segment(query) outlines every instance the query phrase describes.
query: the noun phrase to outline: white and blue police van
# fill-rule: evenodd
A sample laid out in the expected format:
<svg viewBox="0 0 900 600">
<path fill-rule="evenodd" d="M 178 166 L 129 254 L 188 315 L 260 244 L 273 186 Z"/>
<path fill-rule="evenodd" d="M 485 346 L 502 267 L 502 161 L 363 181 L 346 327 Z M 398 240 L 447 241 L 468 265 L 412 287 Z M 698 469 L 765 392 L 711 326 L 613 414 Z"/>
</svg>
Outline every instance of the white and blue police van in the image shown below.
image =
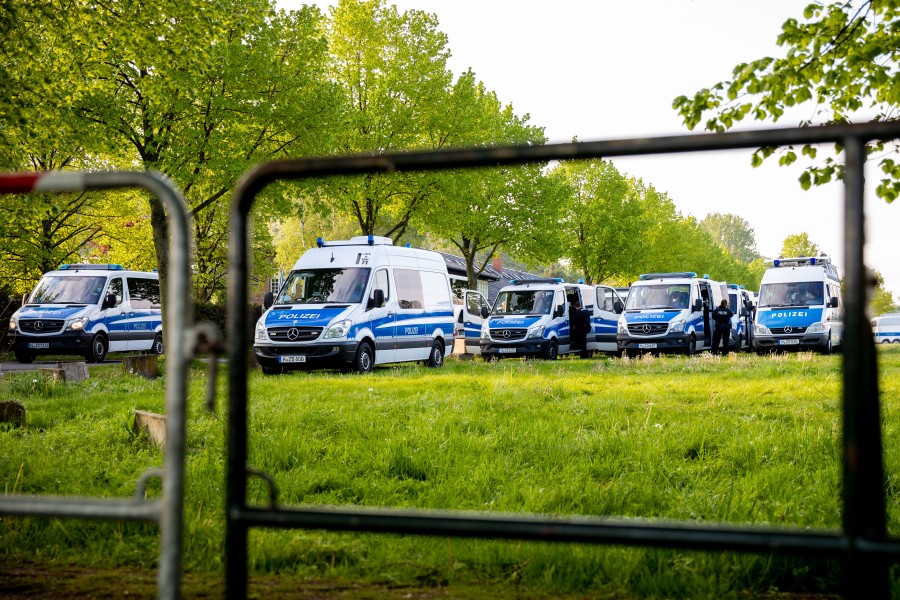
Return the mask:
<svg viewBox="0 0 900 600">
<path fill-rule="evenodd" d="M 371 372 L 375 365 L 423 360 L 430 367 L 441 367 L 454 348 L 454 316 L 449 279 L 444 259 L 440 254 L 422 249 L 394 246 L 390 238 L 375 236 L 358 236 L 348 240 L 327 242 L 319 237 L 316 247 L 308 250 L 299 258 L 277 294 L 267 293 L 264 302 L 265 310 L 255 327 L 254 353 L 265 374 L 273 374 L 288 369 L 336 368 L 344 371 Z"/>
<path fill-rule="evenodd" d="M 875 342 L 884 344 L 895 343 L 900 343 L 900 313 L 889 313 L 873 318 L 871 321 Z"/>
<path fill-rule="evenodd" d="M 629 356 L 636 356 L 643 352 L 661 353 L 672 352 L 693 355 L 698 351 L 711 348 L 714 324 L 711 313 L 727 295 L 726 283 L 710 280 L 707 275 L 700 279 L 695 272 L 644 273 L 631 285 L 625 305 L 625 310 L 618 320 L 617 336 L 618 350 Z"/>
<path fill-rule="evenodd" d="M 778 349 L 814 349 L 828 354 L 843 343 L 843 309 L 838 271 L 826 255 L 817 257 L 782 258 L 771 261 L 761 281 L 754 332 L 753 347 L 758 354 Z"/>
<path fill-rule="evenodd" d="M 90 362 L 102 362 L 109 352 L 141 351 L 161 354 L 163 350 L 161 300 L 157 273 L 126 270 L 119 264 L 63 264 L 58 270 L 49 272 L 42 277 L 21 308 L 12 315 L 9 326 L 15 358 L 22 363 L 32 363 L 38 355 L 82 355 Z"/>
<path fill-rule="evenodd" d="M 565 284 L 561 278 L 543 279 L 513 280 L 499 292 L 490 311 L 483 310 L 485 321 L 481 329 L 480 346 L 482 356 L 489 360 L 507 357 L 536 357 L 554 361 L 559 355 L 578 352 L 583 356 L 589 355 L 597 346 L 590 333 L 594 313 L 596 292 L 592 286 L 581 284 Z M 573 326 L 578 327 L 575 311 L 578 305 L 584 310 L 584 336 L 573 335 Z"/>
<path fill-rule="evenodd" d="M 738 351 L 752 348 L 753 322 L 753 300 L 749 291 L 742 285 L 727 283 L 729 306 L 733 313 L 731 335 L 731 347 Z"/>
</svg>

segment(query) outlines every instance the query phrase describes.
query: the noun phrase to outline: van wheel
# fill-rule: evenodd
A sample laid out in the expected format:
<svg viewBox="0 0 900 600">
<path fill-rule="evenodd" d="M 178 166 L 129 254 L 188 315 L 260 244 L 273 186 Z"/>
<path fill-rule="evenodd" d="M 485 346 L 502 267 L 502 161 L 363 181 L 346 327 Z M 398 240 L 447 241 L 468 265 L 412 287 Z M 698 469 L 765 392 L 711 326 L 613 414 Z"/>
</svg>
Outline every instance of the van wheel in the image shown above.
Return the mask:
<svg viewBox="0 0 900 600">
<path fill-rule="evenodd" d="M 353 366 L 354 371 L 361 374 L 371 373 L 374 367 L 374 353 L 371 346 L 368 342 L 362 342 L 359 347 L 355 356 Z"/>
<path fill-rule="evenodd" d="M 86 361 L 98 363 L 103 362 L 106 356 L 108 348 L 108 343 L 105 336 L 101 333 L 93 335 L 90 348 L 85 355 Z"/>
<path fill-rule="evenodd" d="M 829 355 L 833 354 L 834 351 L 831 338 L 830 335 L 829 335 L 824 352 L 825 355 Z"/>
<path fill-rule="evenodd" d="M 164 352 L 163 339 L 161 334 L 157 334 L 154 339 L 151 347 L 149 353 L 153 355 L 162 355 Z"/>
<path fill-rule="evenodd" d="M 15 350 L 14 352 L 16 360 L 20 363 L 25 364 L 30 364 L 34 362 L 36 355 L 33 353 L 26 350 Z"/>
<path fill-rule="evenodd" d="M 690 357 L 696 355 L 696 338 L 693 333 L 689 338 L 687 346 L 685 350 L 685 354 Z"/>
<path fill-rule="evenodd" d="M 444 346 L 441 340 L 435 340 L 432 346 L 428 361 L 426 363 L 427 366 L 433 368 L 438 368 L 443 366 L 444 362 Z"/>
<path fill-rule="evenodd" d="M 544 353 L 544 359 L 552 361 L 557 359 L 558 355 L 558 349 L 556 341 L 551 341 L 548 346 Z"/>
</svg>

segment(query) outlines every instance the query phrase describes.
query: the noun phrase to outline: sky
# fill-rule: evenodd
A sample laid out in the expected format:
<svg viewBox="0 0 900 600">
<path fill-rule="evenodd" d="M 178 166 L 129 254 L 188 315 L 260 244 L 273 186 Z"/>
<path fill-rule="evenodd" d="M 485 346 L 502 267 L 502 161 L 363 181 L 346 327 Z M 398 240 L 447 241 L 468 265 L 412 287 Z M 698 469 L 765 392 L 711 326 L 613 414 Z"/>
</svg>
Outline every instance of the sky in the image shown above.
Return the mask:
<svg viewBox="0 0 900 600">
<path fill-rule="evenodd" d="M 733 66 L 767 56 L 782 57 L 786 51 L 775 44 L 784 20 L 799 17 L 810 0 L 758 0 L 752 3 L 722 0 L 386 0 L 401 10 L 417 9 L 438 15 L 439 29 L 447 35 L 451 57 L 447 66 L 456 76 L 469 69 L 519 115 L 529 114 L 531 124 L 544 127 L 549 143 L 647 137 L 689 133 L 671 104 L 673 99 L 730 78 Z M 804 232 L 843 269 L 843 187 L 839 182 L 804 192 L 797 182 L 801 169 L 777 166 L 777 159 L 757 168 L 750 167 L 750 150 L 613 159 L 618 170 L 666 192 L 682 215 L 702 218 L 710 213 L 733 213 L 747 220 L 755 232 L 758 252 L 767 257 L 777 257 L 786 236 Z M 900 303 L 900 227 L 900 199 L 891 206 L 873 196 L 876 171 L 871 164 L 866 212 L 868 223 L 866 261 L 885 276 L 885 285 Z M 811 106 L 787 114 L 776 126 L 790 126 L 812 116 Z M 743 130 L 769 127 L 773 124 L 754 121 L 741 126 Z M 296 8 L 302 3 L 297 0 L 278 0 L 279 7 Z M 324 11 L 332 3 L 316 2 Z"/>
</svg>

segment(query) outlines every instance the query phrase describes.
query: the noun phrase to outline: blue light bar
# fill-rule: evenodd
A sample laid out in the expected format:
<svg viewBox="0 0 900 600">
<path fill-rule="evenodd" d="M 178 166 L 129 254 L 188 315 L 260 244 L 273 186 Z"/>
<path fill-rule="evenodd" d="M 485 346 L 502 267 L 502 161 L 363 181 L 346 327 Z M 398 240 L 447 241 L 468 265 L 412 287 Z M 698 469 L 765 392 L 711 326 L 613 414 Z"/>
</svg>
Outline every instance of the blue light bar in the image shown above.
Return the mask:
<svg viewBox="0 0 900 600">
<path fill-rule="evenodd" d="M 583 278 L 579 278 L 577 283 L 580 284 L 584 284 L 584 280 Z"/>
<path fill-rule="evenodd" d="M 710 277 L 709 274 L 704 274 L 703 277 L 703 279 L 707 279 L 707 281 Z"/>
<path fill-rule="evenodd" d="M 814 258 L 810 258 L 810 265 L 816 265 L 816 258 L 812 257 Z"/>
<path fill-rule="evenodd" d="M 779 259 L 775 259 L 773 262 L 774 266 L 776 267 L 780 267 L 780 261 Z"/>
<path fill-rule="evenodd" d="M 694 272 L 668 272 L 666 273 L 653 273 L 641 274 L 638 279 L 642 281 L 653 279 L 676 278 L 694 278 L 698 275 Z"/>
<path fill-rule="evenodd" d="M 111 270 L 120 271 L 126 269 L 120 264 L 114 264 L 111 263 L 107 264 L 62 264 L 57 270 Z"/>
<path fill-rule="evenodd" d="M 369 235 L 368 238 L 368 245 L 370 245 L 370 246 L 374 245 L 374 235 Z"/>
<path fill-rule="evenodd" d="M 316 240 L 317 247 L 324 247 L 325 243 L 323 238 L 321 237 L 317 237 Z"/>
<path fill-rule="evenodd" d="M 411 243 L 407 242 L 405 245 L 406 248 L 411 248 Z"/>
</svg>

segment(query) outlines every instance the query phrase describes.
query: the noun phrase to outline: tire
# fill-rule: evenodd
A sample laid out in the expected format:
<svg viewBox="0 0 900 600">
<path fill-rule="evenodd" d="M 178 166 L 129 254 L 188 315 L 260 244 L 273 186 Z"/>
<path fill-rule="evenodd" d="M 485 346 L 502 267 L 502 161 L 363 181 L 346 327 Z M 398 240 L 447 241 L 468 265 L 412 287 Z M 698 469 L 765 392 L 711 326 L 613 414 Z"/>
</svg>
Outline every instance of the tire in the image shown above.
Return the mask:
<svg viewBox="0 0 900 600">
<path fill-rule="evenodd" d="M 85 355 L 87 362 L 100 363 L 105 359 L 108 349 L 108 343 L 104 334 L 98 333 L 93 336 L 90 348 Z"/>
<path fill-rule="evenodd" d="M 832 343 L 831 336 L 829 335 L 826 345 L 826 346 L 823 352 L 826 355 L 831 355 L 834 353 L 834 349 Z"/>
<path fill-rule="evenodd" d="M 553 361 L 557 359 L 558 355 L 558 349 L 556 341 L 551 340 L 546 350 L 545 350 L 543 358 L 547 360 Z"/>
<path fill-rule="evenodd" d="M 353 371 L 360 374 L 364 374 L 371 373 L 374 367 L 374 352 L 371 345 L 367 342 L 362 342 L 357 350 L 352 367 Z"/>
<path fill-rule="evenodd" d="M 164 351 L 163 339 L 161 334 L 157 334 L 154 339 L 148 354 L 155 355 L 163 355 Z"/>
<path fill-rule="evenodd" d="M 20 363 L 25 364 L 30 364 L 34 362 L 36 355 L 33 353 L 26 350 L 15 350 L 14 352 L 16 360 Z"/>
<path fill-rule="evenodd" d="M 693 357 L 696 353 L 696 338 L 694 334 L 691 334 L 689 338 L 687 346 L 685 350 L 685 354 L 689 357 Z"/>
<path fill-rule="evenodd" d="M 636 358 L 640 356 L 640 351 L 631 349 L 627 349 L 622 352 L 624 352 L 624 356 L 628 358 Z"/>
<path fill-rule="evenodd" d="M 280 366 L 271 366 L 261 365 L 261 370 L 264 375 L 277 375 L 283 373 L 283 368 Z"/>
<path fill-rule="evenodd" d="M 428 360 L 426 361 L 426 365 L 431 368 L 439 368 L 443 366 L 444 362 L 444 343 L 440 340 L 435 340 L 432 345 Z"/>
</svg>

